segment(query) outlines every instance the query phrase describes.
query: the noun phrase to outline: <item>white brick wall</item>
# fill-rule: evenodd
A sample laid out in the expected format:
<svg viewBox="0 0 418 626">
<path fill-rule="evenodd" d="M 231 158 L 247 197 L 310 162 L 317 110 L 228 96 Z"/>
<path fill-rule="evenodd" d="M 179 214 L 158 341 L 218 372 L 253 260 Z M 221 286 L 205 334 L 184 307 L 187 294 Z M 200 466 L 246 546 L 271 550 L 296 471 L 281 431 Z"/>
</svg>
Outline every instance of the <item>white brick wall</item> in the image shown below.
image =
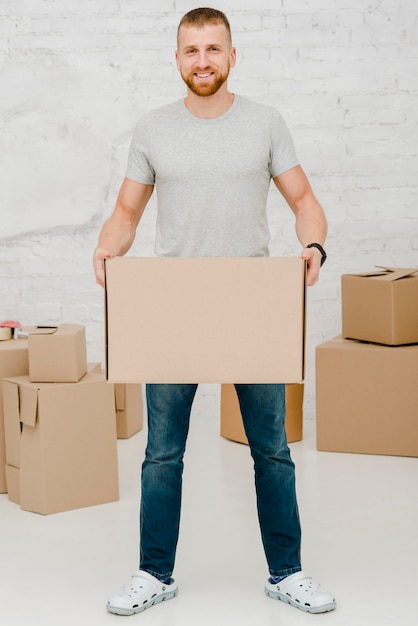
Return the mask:
<svg viewBox="0 0 418 626">
<path fill-rule="evenodd" d="M 86 324 L 90 360 L 103 360 L 103 313 L 101 289 L 95 285 L 90 259 L 101 225 L 112 210 L 125 167 L 131 133 L 138 117 L 145 111 L 182 96 L 184 90 L 174 65 L 175 32 L 182 13 L 202 3 L 183 0 L 80 0 L 16 2 L 0 0 L 0 278 L 1 284 L 0 319 L 13 318 L 25 324 L 71 322 Z M 229 14 L 239 61 L 231 76 L 230 87 L 245 96 L 278 106 L 291 128 L 302 163 L 329 218 L 328 258 L 320 284 L 309 290 L 307 364 L 305 416 L 314 417 L 314 346 L 340 332 L 340 274 L 370 269 L 377 265 L 418 266 L 418 203 L 417 199 L 418 143 L 418 6 L 415 0 L 277 0 L 233 0 L 213 4 Z M 291 212 L 274 189 L 269 198 L 273 254 L 299 254 Z M 132 254 L 152 255 L 156 206 L 153 198 L 139 230 Z"/>
</svg>

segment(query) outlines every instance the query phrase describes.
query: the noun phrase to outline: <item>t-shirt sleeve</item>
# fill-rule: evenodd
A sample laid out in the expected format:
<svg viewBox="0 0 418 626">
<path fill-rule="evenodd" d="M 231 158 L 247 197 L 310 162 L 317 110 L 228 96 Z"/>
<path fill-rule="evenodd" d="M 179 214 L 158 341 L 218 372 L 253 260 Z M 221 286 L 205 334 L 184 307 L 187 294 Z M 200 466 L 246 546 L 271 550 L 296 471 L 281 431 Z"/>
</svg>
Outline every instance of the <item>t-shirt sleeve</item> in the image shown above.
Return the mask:
<svg viewBox="0 0 418 626">
<path fill-rule="evenodd" d="M 277 176 L 298 165 L 299 161 L 297 157 L 292 137 L 286 123 L 281 115 L 278 111 L 273 110 L 271 121 L 271 160 L 270 167 L 272 178 Z"/>
<path fill-rule="evenodd" d="M 150 162 L 150 154 L 148 136 L 148 129 L 145 120 L 140 120 L 135 129 L 131 142 L 128 158 L 126 177 L 140 183 L 152 185 L 155 183 L 155 173 Z"/>
</svg>

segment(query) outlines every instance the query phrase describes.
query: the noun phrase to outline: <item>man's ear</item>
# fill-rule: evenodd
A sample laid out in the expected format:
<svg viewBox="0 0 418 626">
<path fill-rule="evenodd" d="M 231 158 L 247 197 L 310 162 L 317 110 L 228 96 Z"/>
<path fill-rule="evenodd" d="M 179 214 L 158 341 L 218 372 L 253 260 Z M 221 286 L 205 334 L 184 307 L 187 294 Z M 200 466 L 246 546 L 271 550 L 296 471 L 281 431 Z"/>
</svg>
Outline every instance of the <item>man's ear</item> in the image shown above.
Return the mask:
<svg viewBox="0 0 418 626">
<path fill-rule="evenodd" d="M 234 47 L 232 47 L 230 53 L 230 66 L 231 68 L 235 67 L 236 63 L 236 48 Z"/>
</svg>

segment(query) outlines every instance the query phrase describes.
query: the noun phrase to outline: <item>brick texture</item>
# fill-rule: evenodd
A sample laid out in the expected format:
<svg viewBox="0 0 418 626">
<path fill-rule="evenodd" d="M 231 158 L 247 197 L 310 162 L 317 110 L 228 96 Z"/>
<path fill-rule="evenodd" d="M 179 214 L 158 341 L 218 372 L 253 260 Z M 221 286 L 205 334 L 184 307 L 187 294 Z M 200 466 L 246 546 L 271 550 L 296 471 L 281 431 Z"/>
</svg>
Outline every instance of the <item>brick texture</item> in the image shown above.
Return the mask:
<svg viewBox="0 0 418 626">
<path fill-rule="evenodd" d="M 184 90 L 174 64 L 175 33 L 181 14 L 200 4 L 186 0 L 91 0 L 18 2 L 7 0 L 0 2 L 0 217 L 0 319 L 13 318 L 25 324 L 70 322 L 86 324 L 89 360 L 103 360 L 103 303 L 101 289 L 95 285 L 91 261 L 100 226 L 112 210 L 125 169 L 129 141 L 137 118 L 144 112 L 182 96 Z M 253 99 L 273 104 L 281 111 L 290 126 L 301 162 L 329 218 L 328 258 L 319 284 L 309 290 L 305 418 L 314 418 L 314 346 L 341 332 L 340 275 L 346 272 L 368 270 L 377 265 L 418 266 L 417 172 L 418 168 L 418 47 L 417 43 L 418 7 L 416 0 L 334 0 L 260 0 L 255 4 L 249 0 L 216 2 L 229 15 L 239 60 L 231 75 L 230 89 Z M 273 255 L 299 254 L 292 214 L 274 188 L 269 197 Z M 153 198 L 140 226 L 132 255 L 152 255 L 156 206 Z"/>
</svg>

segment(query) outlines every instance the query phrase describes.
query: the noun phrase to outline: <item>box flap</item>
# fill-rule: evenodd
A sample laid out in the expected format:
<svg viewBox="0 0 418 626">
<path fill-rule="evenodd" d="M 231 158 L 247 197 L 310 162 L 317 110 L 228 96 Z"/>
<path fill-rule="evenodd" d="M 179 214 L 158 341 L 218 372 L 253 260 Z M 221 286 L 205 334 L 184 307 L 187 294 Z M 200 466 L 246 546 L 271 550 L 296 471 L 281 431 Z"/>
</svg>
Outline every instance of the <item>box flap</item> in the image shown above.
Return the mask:
<svg viewBox="0 0 418 626">
<path fill-rule="evenodd" d="M 31 328 L 29 331 L 29 336 L 32 335 L 48 335 L 53 334 L 58 330 L 58 326 L 38 326 Z"/>
<path fill-rule="evenodd" d="M 412 276 L 414 274 L 418 274 L 418 268 L 397 268 L 382 266 L 375 266 L 381 269 L 377 271 L 372 271 L 363 273 L 349 274 L 355 276 L 369 278 L 369 277 L 381 280 L 390 282 L 398 280 L 403 278 Z"/>
<path fill-rule="evenodd" d="M 26 425 L 34 427 L 36 423 L 38 408 L 38 388 L 28 385 L 23 386 L 19 386 L 20 406 L 20 421 Z"/>
<path fill-rule="evenodd" d="M 377 266 L 378 267 L 382 267 L 386 272 L 379 277 L 379 279 L 389 281 L 393 281 L 398 280 L 402 278 L 408 277 L 418 272 L 418 268 L 396 268 Z"/>
</svg>

